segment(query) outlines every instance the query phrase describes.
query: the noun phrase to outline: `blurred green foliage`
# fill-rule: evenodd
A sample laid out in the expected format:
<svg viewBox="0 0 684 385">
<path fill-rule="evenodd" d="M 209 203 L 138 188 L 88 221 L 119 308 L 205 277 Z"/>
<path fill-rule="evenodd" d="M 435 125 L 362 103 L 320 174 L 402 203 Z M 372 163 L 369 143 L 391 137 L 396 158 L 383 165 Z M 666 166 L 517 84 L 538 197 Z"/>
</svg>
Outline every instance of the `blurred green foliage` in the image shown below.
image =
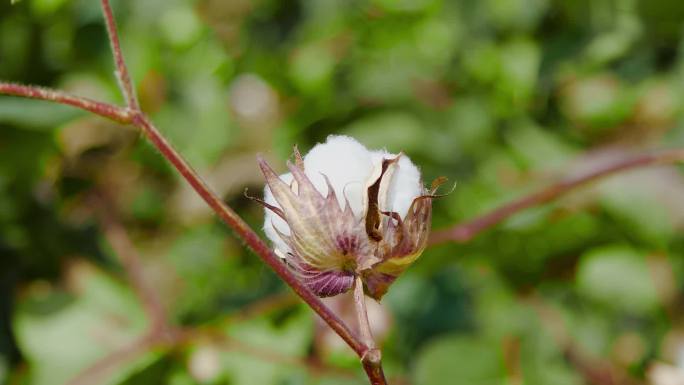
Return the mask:
<svg viewBox="0 0 684 385">
<path fill-rule="evenodd" d="M 422 169 L 426 181 L 443 174 L 458 182 L 455 192 L 434 204 L 435 229 L 465 220 L 552 181 L 555 176 L 586 171 L 628 154 L 653 148 L 684 146 L 684 2 L 672 0 L 351 0 L 113 0 L 124 49 L 144 110 L 213 187 L 255 228 L 261 227 L 261 209 L 241 195 L 246 185 L 257 195 L 263 185 L 253 155 L 265 152 L 281 169 L 294 143 L 304 151 L 333 132 L 353 135 L 368 146 L 406 152 Z M 122 268 L 92 214 L 88 196 L 95 189 L 107 190 L 114 198 L 110 210 L 119 214 L 142 256 L 145 278 L 159 291 L 173 321 L 192 327 L 213 326 L 223 338 L 193 340 L 179 347 L 156 346 L 133 353 L 103 372 L 96 384 L 364 384 L 356 357 L 316 323 L 311 311 L 297 304 L 254 315 L 247 321 L 223 322 L 246 306 L 289 290 L 220 224 L 137 132 L 59 105 L 0 96 L 0 384 L 58 384 L 143 335 L 149 324 Z M 387 375 L 400 384 L 584 384 L 589 380 L 573 354 L 656 385 L 667 384 L 653 374 L 655 365 L 670 365 L 684 379 L 682 292 L 684 285 L 684 176 L 681 168 L 662 167 L 616 176 L 551 204 L 525 211 L 467 244 L 434 246 L 393 286 L 383 303 L 387 313 L 373 321 L 380 326 Z M 15 0 L 0 2 L 0 80 L 51 86 L 104 101 L 120 102 L 99 3 L 91 0 Z"/>
</svg>

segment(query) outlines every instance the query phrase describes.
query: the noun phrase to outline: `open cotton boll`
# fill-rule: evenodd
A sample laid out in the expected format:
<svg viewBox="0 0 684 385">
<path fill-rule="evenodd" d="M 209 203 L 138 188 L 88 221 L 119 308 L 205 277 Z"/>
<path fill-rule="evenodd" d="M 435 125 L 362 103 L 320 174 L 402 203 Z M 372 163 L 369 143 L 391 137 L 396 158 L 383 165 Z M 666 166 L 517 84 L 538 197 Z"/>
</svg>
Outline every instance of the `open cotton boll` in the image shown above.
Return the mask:
<svg viewBox="0 0 684 385">
<path fill-rule="evenodd" d="M 278 234 L 274 228 L 274 225 L 281 234 L 290 235 L 290 229 L 286 221 L 272 211 L 270 210 L 265 210 L 264 231 L 266 235 L 273 243 L 277 251 L 284 253 L 291 251 L 289 247 Z M 280 207 L 267 184 L 264 190 L 264 201 L 269 204 L 278 207 Z M 291 173 L 287 173 L 279 176 L 281 180 L 288 184 L 292 183 L 293 177 Z"/>
<path fill-rule="evenodd" d="M 334 190 L 341 208 L 345 207 L 345 198 L 347 199 L 354 215 L 360 218 L 365 212 L 367 204 L 365 194 L 367 188 L 379 175 L 383 159 L 391 159 L 397 156 L 384 150 L 370 151 L 355 139 L 347 136 L 329 136 L 325 143 L 320 143 L 313 147 L 304 158 L 304 168 L 307 176 L 322 195 L 326 197 L 328 188 L 323 175 L 327 176 Z M 381 210 L 397 212 L 403 219 L 414 199 L 424 193 L 419 170 L 406 155 L 401 155 L 390 178 L 385 205 Z M 268 238 L 272 240 L 278 250 L 285 252 L 290 250 L 272 226 L 285 235 L 290 235 L 290 229 L 284 220 L 270 210 L 266 210 L 264 230 Z M 267 185 L 264 191 L 264 199 L 266 203 L 279 207 Z M 289 185 L 294 178 L 290 172 L 278 176 Z"/>
<path fill-rule="evenodd" d="M 428 191 L 423 187 L 418 169 L 407 156 L 391 154 L 385 151 L 370 151 L 354 139 L 344 136 L 329 136 L 325 143 L 317 145 L 300 161 L 288 165 L 290 173 L 278 176 L 262 157 L 258 157 L 259 166 L 268 184 L 263 203 L 266 208 L 264 230 L 273 243 L 276 252 L 297 275 L 300 280 L 319 297 L 334 296 L 350 290 L 360 277 L 365 293 L 379 301 L 393 281 L 419 257 L 426 245 L 430 227 L 434 189 Z M 334 200 L 329 193 L 331 187 L 334 191 Z"/>
<path fill-rule="evenodd" d="M 363 206 L 366 184 L 373 170 L 371 157 L 372 153 L 356 140 L 347 136 L 329 136 L 325 143 L 315 145 L 304 158 L 304 167 L 306 175 L 312 182 L 318 191 L 325 196 L 328 188 L 323 175 L 327 176 L 334 190 L 341 208 L 345 208 L 345 197 L 346 197 L 355 216 L 361 217 L 365 210 Z"/>
</svg>

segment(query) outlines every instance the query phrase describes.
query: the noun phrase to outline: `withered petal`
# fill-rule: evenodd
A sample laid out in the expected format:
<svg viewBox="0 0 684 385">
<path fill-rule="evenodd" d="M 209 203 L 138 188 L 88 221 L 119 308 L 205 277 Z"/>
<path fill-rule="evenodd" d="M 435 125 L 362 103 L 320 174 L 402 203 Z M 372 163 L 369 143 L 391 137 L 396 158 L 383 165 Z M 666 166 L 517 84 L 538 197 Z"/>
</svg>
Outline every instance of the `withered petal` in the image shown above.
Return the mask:
<svg viewBox="0 0 684 385">
<path fill-rule="evenodd" d="M 379 202 L 379 194 L 382 181 L 384 176 L 390 166 L 398 161 L 401 155 L 401 154 L 392 159 L 383 159 L 382 162 L 380 174 L 376 180 L 367 188 L 367 196 L 368 206 L 366 211 L 365 226 L 366 232 L 370 238 L 377 242 L 382 241 L 382 233 L 380 229 L 381 220 Z"/>
</svg>

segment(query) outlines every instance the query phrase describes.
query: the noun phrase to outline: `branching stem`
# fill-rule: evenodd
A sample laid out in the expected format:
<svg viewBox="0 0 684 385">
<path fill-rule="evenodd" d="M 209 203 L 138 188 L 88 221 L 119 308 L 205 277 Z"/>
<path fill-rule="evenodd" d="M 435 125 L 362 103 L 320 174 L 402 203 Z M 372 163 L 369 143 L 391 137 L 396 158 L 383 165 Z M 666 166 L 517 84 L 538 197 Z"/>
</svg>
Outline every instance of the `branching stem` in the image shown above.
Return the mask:
<svg viewBox="0 0 684 385">
<path fill-rule="evenodd" d="M 0 94 L 44 100 L 75 107 L 123 124 L 130 124 L 140 129 L 150 141 L 223 221 L 303 300 L 352 348 L 360 358 L 371 385 L 386 385 L 381 362 L 381 352 L 375 345 L 370 329 L 361 279 L 357 277 L 354 290 L 354 295 L 361 338 L 354 333 L 299 280 L 246 223 L 212 191 L 141 110 L 137 100 L 136 93 L 122 54 L 114 16 L 108 0 L 100 0 L 113 53 L 117 77 L 127 107 L 122 107 L 72 95 L 61 91 L 39 87 L 0 82 Z M 583 175 L 563 180 L 528 196 L 519 199 L 472 220 L 447 229 L 435 232 L 431 238 L 431 245 L 449 241 L 466 242 L 480 233 L 522 210 L 548 202 L 578 187 L 603 177 L 639 167 L 684 161 L 684 150 L 667 150 L 626 159 Z M 121 242 L 120 228 L 110 228 L 111 241 L 127 248 L 131 246 Z M 139 349 L 140 345 L 134 345 L 121 351 L 121 355 Z M 142 294 L 146 289 L 140 284 L 139 290 Z M 140 277 L 131 277 L 134 282 Z M 156 312 L 163 313 L 159 307 Z M 141 342 L 144 346 L 148 341 Z"/>
<path fill-rule="evenodd" d="M 0 82 L 0 93 L 10 95 L 50 101 L 73 106 L 121 123 L 131 124 L 140 129 L 158 150 L 176 169 L 206 203 L 212 208 L 222 221 L 232 228 L 259 257 L 274 270 L 277 275 L 290 286 L 297 295 L 303 299 L 361 358 L 368 349 L 340 318 L 321 302 L 319 298 L 302 283 L 243 220 L 214 193 L 140 109 L 132 82 L 121 51 L 116 25 L 109 0 L 100 0 L 113 53 L 117 76 L 127 107 L 121 107 L 67 94 L 56 90 Z"/>
<path fill-rule="evenodd" d="M 602 178 L 622 172 L 642 167 L 676 163 L 684 161 L 684 149 L 671 149 L 629 157 L 587 173 L 577 176 L 564 179 L 540 190 L 499 207 L 490 212 L 449 228 L 433 232 L 430 238 L 430 245 L 451 242 L 464 243 L 469 241 L 482 232 L 496 225 L 515 214 L 528 208 L 541 205 L 551 201 L 577 188 Z"/>
<path fill-rule="evenodd" d="M 120 44 L 116 23 L 111 6 L 108 0 L 102 0 L 101 5 L 112 51 L 116 70 L 116 76 L 127 105 L 131 110 L 140 110 L 135 90 L 129 74 L 127 66 L 124 59 Z"/>
</svg>

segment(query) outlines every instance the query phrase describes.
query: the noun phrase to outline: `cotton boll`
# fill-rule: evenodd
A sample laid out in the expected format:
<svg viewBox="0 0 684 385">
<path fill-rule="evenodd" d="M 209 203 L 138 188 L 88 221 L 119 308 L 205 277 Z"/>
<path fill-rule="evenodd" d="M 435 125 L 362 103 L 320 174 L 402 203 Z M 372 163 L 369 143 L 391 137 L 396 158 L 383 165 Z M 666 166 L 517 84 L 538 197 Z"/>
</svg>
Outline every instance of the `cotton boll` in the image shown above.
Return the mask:
<svg viewBox="0 0 684 385">
<path fill-rule="evenodd" d="M 329 136 L 325 143 L 317 144 L 304 158 L 304 164 L 305 172 L 314 185 L 323 195 L 327 195 L 327 185 L 323 176 L 327 176 L 337 196 L 340 207 L 344 208 L 346 197 L 354 214 L 358 217 L 362 216 L 365 210 L 363 206 L 364 196 L 367 181 L 371 174 L 372 170 L 371 152 L 353 138 L 346 136 Z"/>
<path fill-rule="evenodd" d="M 410 206 L 415 198 L 423 194 L 423 188 L 419 170 L 404 153 L 402 154 L 397 163 L 394 171 L 391 175 L 391 179 L 389 183 L 388 196 L 386 200 L 388 207 L 380 207 L 384 211 L 391 211 L 396 212 L 403 218 L 407 213 Z M 373 163 L 375 168 L 380 168 L 383 159 L 394 159 L 398 154 L 392 154 L 383 150 L 372 152 Z"/>
<path fill-rule="evenodd" d="M 358 277 L 362 280 L 364 292 L 379 301 L 394 281 L 424 250 L 429 233 L 432 202 L 430 195 L 418 201 L 414 199 L 425 193 L 417 167 L 404 155 L 399 156 L 383 151 L 372 152 L 353 139 L 345 136 L 330 136 L 325 143 L 315 146 L 303 159 L 290 167 L 291 174 L 277 175 L 261 156 L 257 160 L 269 187 L 265 189 L 266 212 L 264 230 L 273 243 L 276 253 L 285 259 L 288 267 L 294 270 L 300 280 L 319 297 L 333 296 L 349 291 Z M 393 211 L 404 218 L 400 221 L 390 222 L 379 217 L 378 207 L 368 208 L 369 201 L 377 203 L 381 211 Z M 326 199 L 329 187 L 333 189 L 338 200 Z M 278 233 L 290 235 L 288 244 L 281 239 Z M 413 204 L 415 215 L 407 215 L 407 211 Z M 383 172 L 383 162 L 386 158 L 388 168 Z M 349 202 L 349 210 L 339 210 Z M 283 203 L 281 210 L 277 209 L 278 201 Z M 287 220 L 282 220 L 277 214 L 282 214 Z M 372 195 L 366 190 L 372 186 Z"/>
<path fill-rule="evenodd" d="M 264 234 L 273 242 L 275 249 L 283 253 L 286 253 L 290 251 L 289 247 L 278 234 L 274 228 L 274 227 L 283 234 L 290 235 L 290 229 L 286 221 L 269 209 L 265 209 Z M 280 208 L 280 206 L 274 197 L 268 185 L 264 188 L 264 201 L 269 204 Z M 287 173 L 279 176 L 281 180 L 288 184 L 292 183 L 293 177 L 291 173 Z"/>
</svg>

